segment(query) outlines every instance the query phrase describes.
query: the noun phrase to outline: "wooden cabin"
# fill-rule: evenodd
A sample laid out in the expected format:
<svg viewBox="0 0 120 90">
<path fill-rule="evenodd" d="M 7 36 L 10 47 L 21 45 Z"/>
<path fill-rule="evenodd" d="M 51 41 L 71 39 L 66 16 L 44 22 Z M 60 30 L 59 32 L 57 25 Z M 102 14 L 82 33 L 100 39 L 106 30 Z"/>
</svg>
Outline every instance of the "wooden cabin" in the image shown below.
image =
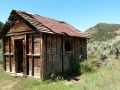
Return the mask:
<svg viewBox="0 0 120 90">
<path fill-rule="evenodd" d="M 29 76 L 41 79 L 45 79 L 49 77 L 52 73 L 56 73 L 58 74 L 65 73 L 70 67 L 69 61 L 68 57 L 73 54 L 77 57 L 82 56 L 82 59 L 86 59 L 87 57 L 86 51 L 87 39 L 85 35 L 67 23 L 65 22 L 52 19 L 44 17 L 38 15 L 16 10 L 12 10 L 8 19 L 1 31 L 0 34 L 0 38 L 2 39 L 3 49 L 3 55 L 4 69 L 5 71 L 10 73 L 11 74 L 19 75 L 20 74 L 24 76 Z M 79 62 L 79 59 L 75 61 Z"/>
</svg>

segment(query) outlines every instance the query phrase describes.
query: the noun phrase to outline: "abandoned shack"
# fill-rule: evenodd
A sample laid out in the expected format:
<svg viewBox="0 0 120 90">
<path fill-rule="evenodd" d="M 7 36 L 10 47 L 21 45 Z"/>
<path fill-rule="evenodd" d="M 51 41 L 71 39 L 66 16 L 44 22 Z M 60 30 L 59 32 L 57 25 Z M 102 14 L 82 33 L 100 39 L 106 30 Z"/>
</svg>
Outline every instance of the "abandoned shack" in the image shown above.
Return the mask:
<svg viewBox="0 0 120 90">
<path fill-rule="evenodd" d="M 44 17 L 38 15 L 16 10 L 12 10 L 8 19 L 1 31 L 0 33 L 0 37 L 2 40 L 3 48 L 3 55 L 4 69 L 5 71 L 16 75 L 21 74 L 24 76 L 29 76 L 41 79 L 45 79 L 49 77 L 52 73 L 56 73 L 58 74 L 65 73 L 70 67 L 68 56 L 72 55 L 73 54 L 77 56 L 75 57 L 79 57 L 81 55 L 83 59 L 86 59 L 87 57 L 86 51 L 87 39 L 85 35 L 67 23 L 65 22 L 52 19 Z M 76 58 L 76 62 L 79 62 L 78 58 L 77 60 Z"/>
</svg>

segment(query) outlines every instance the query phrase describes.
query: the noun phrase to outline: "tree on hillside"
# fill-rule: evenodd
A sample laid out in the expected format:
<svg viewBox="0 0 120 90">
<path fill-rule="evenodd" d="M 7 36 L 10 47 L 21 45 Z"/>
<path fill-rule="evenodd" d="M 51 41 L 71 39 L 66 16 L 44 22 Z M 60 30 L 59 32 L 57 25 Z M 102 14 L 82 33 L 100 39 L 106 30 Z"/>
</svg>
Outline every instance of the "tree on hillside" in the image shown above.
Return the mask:
<svg viewBox="0 0 120 90">
<path fill-rule="evenodd" d="M 0 32 L 4 24 L 0 21 Z M 0 39 L 0 48 L 1 50 L 2 43 Z"/>
<path fill-rule="evenodd" d="M 85 31 L 89 34 L 90 40 L 89 38 L 89 42 L 100 41 L 106 41 L 111 39 L 118 35 L 120 35 L 119 31 L 120 33 L 120 24 L 110 24 L 104 23 L 100 23 L 96 25 L 95 26 L 90 28 L 87 30 Z"/>
<path fill-rule="evenodd" d="M 0 21 L 0 32 L 4 24 Z"/>
</svg>

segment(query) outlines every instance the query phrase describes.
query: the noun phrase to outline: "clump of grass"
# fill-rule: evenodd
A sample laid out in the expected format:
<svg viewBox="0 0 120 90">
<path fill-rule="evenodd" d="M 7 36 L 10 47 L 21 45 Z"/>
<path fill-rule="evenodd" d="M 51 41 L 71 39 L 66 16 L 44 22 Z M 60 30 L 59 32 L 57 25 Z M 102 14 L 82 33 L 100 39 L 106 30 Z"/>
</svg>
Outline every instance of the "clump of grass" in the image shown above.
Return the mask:
<svg viewBox="0 0 120 90">
<path fill-rule="evenodd" d="M 56 82 L 64 80 L 64 78 L 62 76 L 58 75 L 57 76 L 54 72 L 53 74 L 51 74 L 49 81 Z"/>
<path fill-rule="evenodd" d="M 80 70 L 82 74 L 85 73 L 89 72 L 93 72 L 97 69 L 91 64 L 93 63 L 89 60 L 85 60 L 81 62 L 80 63 Z"/>
<path fill-rule="evenodd" d="M 0 58 L 0 64 L 2 65 L 3 64 L 3 60 Z"/>
</svg>

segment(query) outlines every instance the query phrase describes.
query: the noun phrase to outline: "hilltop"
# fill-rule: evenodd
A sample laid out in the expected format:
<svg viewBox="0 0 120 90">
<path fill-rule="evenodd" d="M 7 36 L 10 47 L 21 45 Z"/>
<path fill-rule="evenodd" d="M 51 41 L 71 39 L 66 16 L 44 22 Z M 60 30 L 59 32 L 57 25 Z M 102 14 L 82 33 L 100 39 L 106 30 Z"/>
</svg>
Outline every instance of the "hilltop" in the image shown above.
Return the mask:
<svg viewBox="0 0 120 90">
<path fill-rule="evenodd" d="M 90 42 L 97 41 L 106 41 L 113 38 L 114 37 L 118 35 L 120 35 L 120 24 L 111 24 L 103 23 L 99 23 L 93 27 L 90 28 L 85 31 L 84 33 L 90 37 Z"/>
</svg>

